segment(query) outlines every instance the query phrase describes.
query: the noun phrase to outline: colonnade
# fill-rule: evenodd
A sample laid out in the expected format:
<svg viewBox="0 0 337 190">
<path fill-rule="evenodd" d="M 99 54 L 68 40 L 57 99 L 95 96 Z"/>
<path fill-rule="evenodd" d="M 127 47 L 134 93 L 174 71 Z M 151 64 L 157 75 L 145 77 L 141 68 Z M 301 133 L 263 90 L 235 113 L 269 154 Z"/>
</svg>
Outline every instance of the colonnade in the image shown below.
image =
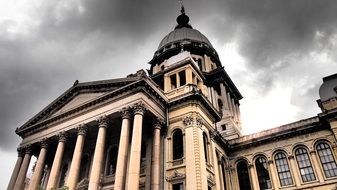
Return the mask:
<svg viewBox="0 0 337 190">
<path fill-rule="evenodd" d="M 140 174 L 141 144 L 142 144 L 143 118 L 146 108 L 142 102 L 138 102 L 130 108 L 125 108 L 121 110 L 122 123 L 119 144 L 116 167 L 114 189 L 117 190 L 139 190 Z M 105 143 L 107 136 L 107 128 L 110 122 L 106 116 L 102 116 L 97 119 L 98 127 L 98 131 L 95 148 L 89 180 L 88 189 L 97 190 L 100 188 L 100 178 L 103 172 L 104 162 Z M 72 190 L 76 189 L 80 172 L 81 160 L 87 133 L 88 125 L 82 124 L 76 128 L 77 134 L 77 138 L 68 175 L 65 186 Z M 10 190 L 22 190 L 31 158 L 32 154 L 32 144 L 27 146 L 18 148 L 18 157 L 8 188 Z M 155 190 L 159 190 L 160 172 L 160 131 L 162 124 L 158 119 L 153 125 L 152 149 L 151 164 L 151 189 Z M 63 131 L 58 134 L 58 142 L 56 151 L 47 184 L 47 190 L 57 187 L 57 181 L 60 175 L 60 170 L 65 149 L 68 133 Z M 48 150 L 48 139 L 44 139 L 39 142 L 40 148 L 40 152 L 36 164 L 34 172 L 29 184 L 29 190 L 34 190 L 39 187 Z M 131 114 L 133 112 L 133 127 L 132 134 L 130 134 Z M 131 145 L 128 144 L 131 137 Z"/>
</svg>

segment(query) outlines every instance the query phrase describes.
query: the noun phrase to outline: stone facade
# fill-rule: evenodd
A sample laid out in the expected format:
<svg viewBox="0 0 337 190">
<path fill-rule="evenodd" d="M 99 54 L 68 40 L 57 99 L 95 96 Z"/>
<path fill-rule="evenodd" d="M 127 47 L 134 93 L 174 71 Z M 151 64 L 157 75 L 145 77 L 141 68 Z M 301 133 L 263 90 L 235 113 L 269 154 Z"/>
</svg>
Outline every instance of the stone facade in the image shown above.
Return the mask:
<svg viewBox="0 0 337 190">
<path fill-rule="evenodd" d="M 205 36 L 188 24 L 189 19 L 182 9 L 182 13 L 177 19 L 178 24 L 172 32 L 164 38 L 150 63 L 151 67 L 147 74 L 141 70 L 124 78 L 82 83 L 77 82 L 58 98 L 16 131 L 23 139 L 18 148 L 18 158 L 8 188 L 10 190 L 56 189 L 60 188 L 97 190 L 102 189 L 128 190 L 145 189 L 157 190 L 161 189 L 170 190 L 194 190 L 281 189 L 336 189 L 337 177 L 336 157 L 337 153 L 336 139 L 337 129 L 337 74 L 323 78 L 323 84 L 320 90 L 321 99 L 317 101 L 322 111 L 316 116 L 254 134 L 243 136 L 241 130 L 240 100 L 242 96 L 222 66 L 217 53 Z M 29 185 L 25 185 L 27 171 L 32 156 L 36 156 L 37 160 Z"/>
</svg>

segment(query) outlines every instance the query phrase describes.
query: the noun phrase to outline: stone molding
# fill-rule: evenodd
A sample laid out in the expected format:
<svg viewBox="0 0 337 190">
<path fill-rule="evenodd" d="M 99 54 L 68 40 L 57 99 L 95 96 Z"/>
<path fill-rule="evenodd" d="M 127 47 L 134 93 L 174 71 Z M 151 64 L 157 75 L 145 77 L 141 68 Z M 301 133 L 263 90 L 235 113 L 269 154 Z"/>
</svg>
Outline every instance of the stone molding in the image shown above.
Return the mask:
<svg viewBox="0 0 337 190">
<path fill-rule="evenodd" d="M 78 135 L 81 135 L 86 136 L 87 132 L 87 125 L 83 124 L 81 124 L 76 128 Z"/>
<path fill-rule="evenodd" d="M 213 175 L 209 174 L 208 173 L 207 179 L 208 183 L 213 186 L 217 185 L 216 184 L 215 180 Z"/>
<path fill-rule="evenodd" d="M 120 112 L 122 119 L 131 119 L 130 107 L 127 107 L 123 108 Z"/>
<path fill-rule="evenodd" d="M 102 127 L 107 128 L 108 126 L 108 117 L 105 115 L 99 117 L 95 120 L 98 122 L 98 126 L 99 128 Z"/>
<path fill-rule="evenodd" d="M 141 101 L 140 101 L 136 103 L 132 106 L 133 114 L 135 115 L 139 114 L 140 115 L 144 115 L 144 114 L 146 110 L 145 104 Z"/>
<path fill-rule="evenodd" d="M 60 131 L 62 132 L 58 133 L 58 141 L 61 142 L 66 142 L 67 141 L 68 133 L 65 131 Z"/>
<path fill-rule="evenodd" d="M 47 149 L 49 144 L 49 140 L 47 138 L 44 138 L 39 142 L 41 146 L 41 148 Z"/>
<path fill-rule="evenodd" d="M 173 174 L 169 176 L 166 177 L 166 181 L 170 182 L 174 181 L 181 180 L 185 179 L 186 175 L 182 173 L 181 174 L 178 170 L 174 170 Z"/>
</svg>

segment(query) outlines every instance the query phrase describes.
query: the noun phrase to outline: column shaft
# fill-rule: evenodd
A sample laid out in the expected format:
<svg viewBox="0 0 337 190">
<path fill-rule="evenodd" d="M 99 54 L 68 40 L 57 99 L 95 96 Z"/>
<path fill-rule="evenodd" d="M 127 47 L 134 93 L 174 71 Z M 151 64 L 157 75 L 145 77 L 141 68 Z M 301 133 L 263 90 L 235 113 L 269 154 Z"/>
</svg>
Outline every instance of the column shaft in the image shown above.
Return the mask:
<svg viewBox="0 0 337 190">
<path fill-rule="evenodd" d="M 253 190 L 258 189 L 259 189 L 259 185 L 257 176 L 254 165 L 249 165 L 249 170 L 252 184 L 252 188 Z"/>
<path fill-rule="evenodd" d="M 24 189 L 24 182 L 26 178 L 26 176 L 30 162 L 31 158 L 32 151 L 31 153 L 31 148 L 30 146 L 25 148 L 25 152 L 26 152 L 20 168 L 20 170 L 17 178 L 13 189 L 16 190 L 20 190 Z"/>
<path fill-rule="evenodd" d="M 142 127 L 144 107 L 140 105 L 135 105 L 137 106 L 135 112 L 132 137 L 131 147 L 130 154 L 129 165 L 128 176 L 127 174 L 128 180 L 128 184 L 126 185 L 126 189 L 129 190 L 138 190 L 139 188 L 139 183 L 140 163 L 141 150 L 142 136 Z"/>
<path fill-rule="evenodd" d="M 98 190 L 99 188 L 100 182 L 100 178 L 102 171 L 102 165 L 104 155 L 104 151 L 106 134 L 107 122 L 107 118 L 103 117 L 99 119 L 99 128 L 97 138 L 94 155 L 92 169 L 90 174 L 89 187 L 88 189 L 93 190 Z"/>
<path fill-rule="evenodd" d="M 127 165 L 127 160 L 129 147 L 129 143 L 130 123 L 130 118 L 129 113 L 128 111 L 124 111 L 122 117 L 123 118 L 122 123 L 120 138 L 119 145 L 116 169 L 114 189 L 117 190 L 124 190 L 125 188 L 126 171 Z"/>
<path fill-rule="evenodd" d="M 151 190 L 159 190 L 160 188 L 159 184 L 160 182 L 160 126 L 155 126 L 153 133 L 153 137 L 152 158 L 152 162 L 151 171 L 152 169 L 151 176 Z"/>
<path fill-rule="evenodd" d="M 48 180 L 47 187 L 46 189 L 48 190 L 52 188 L 55 188 L 57 184 L 57 182 L 59 175 L 62 162 L 62 160 L 65 144 L 65 136 L 61 136 L 62 134 L 59 135 L 59 140 L 53 163 L 50 174 Z"/>
<path fill-rule="evenodd" d="M 82 153 L 83 152 L 84 140 L 85 142 L 86 128 L 82 125 L 76 130 L 78 130 L 78 134 L 74 151 L 72 160 L 66 185 L 69 189 L 70 190 L 75 190 L 76 188 L 77 183 L 80 169 Z"/>
<path fill-rule="evenodd" d="M 47 148 L 48 146 L 46 140 L 43 140 L 41 143 L 41 149 L 39 155 L 32 178 L 30 181 L 29 188 L 27 189 L 31 190 L 35 190 L 39 189 L 39 187 L 41 183 L 41 179 L 45 164 L 45 161 L 47 152 Z"/>
<path fill-rule="evenodd" d="M 316 151 L 312 150 L 313 151 L 310 151 L 311 158 L 314 171 L 316 171 L 317 176 L 319 181 L 322 182 L 324 182 L 324 178 L 321 168 L 320 170 L 320 166 L 318 160 L 317 161 Z"/>
<path fill-rule="evenodd" d="M 14 188 L 15 182 L 18 176 L 20 169 L 21 163 L 22 165 L 23 157 L 24 156 L 21 149 L 22 148 L 18 148 L 18 158 L 15 165 L 12 175 L 10 179 L 9 186 L 8 184 L 7 190 L 12 190 Z"/>
<path fill-rule="evenodd" d="M 298 171 L 295 165 L 296 164 L 294 158 L 294 156 L 289 156 L 289 159 L 290 167 L 292 171 L 293 177 L 297 188 L 298 187 L 301 185 L 301 179 L 300 179 Z"/>
<path fill-rule="evenodd" d="M 275 171 L 274 164 L 272 160 L 270 160 L 268 161 L 270 173 L 270 177 L 272 181 L 273 188 L 276 190 L 280 189 L 279 188 L 278 186 L 277 175 L 276 177 L 277 173 Z"/>
</svg>

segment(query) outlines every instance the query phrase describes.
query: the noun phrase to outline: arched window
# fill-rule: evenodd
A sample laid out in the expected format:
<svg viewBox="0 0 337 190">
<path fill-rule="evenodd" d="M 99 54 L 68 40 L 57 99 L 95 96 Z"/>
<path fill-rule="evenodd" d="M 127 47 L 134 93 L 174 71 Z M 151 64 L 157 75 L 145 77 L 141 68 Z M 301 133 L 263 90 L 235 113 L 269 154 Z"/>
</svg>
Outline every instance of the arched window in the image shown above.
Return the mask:
<svg viewBox="0 0 337 190">
<path fill-rule="evenodd" d="M 66 176 L 68 169 L 68 165 L 67 163 L 63 165 L 61 172 L 59 183 L 58 187 L 63 187 L 65 184 Z"/>
<path fill-rule="evenodd" d="M 118 149 L 118 147 L 114 146 L 110 148 L 108 152 L 107 158 L 106 175 L 111 175 L 115 174 L 117 161 Z"/>
<path fill-rule="evenodd" d="M 262 190 L 267 189 L 271 189 L 272 187 L 272 186 L 269 173 L 266 159 L 263 157 L 258 157 L 255 161 L 255 165 L 258 178 L 259 184 L 260 189 Z"/>
<path fill-rule="evenodd" d="M 209 158 L 208 143 L 208 139 L 206 133 L 203 133 L 203 144 L 204 148 L 205 160 L 207 164 L 209 162 Z"/>
<path fill-rule="evenodd" d="M 239 183 L 240 190 L 251 190 L 250 181 L 248 170 L 248 167 L 246 162 L 244 161 L 240 161 L 237 165 L 237 172 Z"/>
<path fill-rule="evenodd" d="M 335 160 L 330 147 L 326 142 L 321 142 L 317 144 L 316 149 L 320 159 L 325 175 L 327 178 L 337 176 L 337 168 Z"/>
<path fill-rule="evenodd" d="M 303 182 L 307 182 L 316 180 L 316 179 L 308 153 L 306 149 L 302 147 L 296 149 L 295 154 L 301 177 Z"/>
<path fill-rule="evenodd" d="M 281 152 L 280 152 L 275 155 L 275 161 L 279 178 L 281 186 L 285 186 L 292 185 L 293 183 L 292 176 L 289 167 L 287 158 L 285 154 Z"/>
<path fill-rule="evenodd" d="M 172 138 L 173 139 L 172 146 L 173 156 L 173 160 L 179 159 L 183 157 L 184 153 L 182 152 L 184 152 L 183 147 L 183 135 L 181 130 L 180 129 L 176 129 L 173 133 Z"/>
</svg>

